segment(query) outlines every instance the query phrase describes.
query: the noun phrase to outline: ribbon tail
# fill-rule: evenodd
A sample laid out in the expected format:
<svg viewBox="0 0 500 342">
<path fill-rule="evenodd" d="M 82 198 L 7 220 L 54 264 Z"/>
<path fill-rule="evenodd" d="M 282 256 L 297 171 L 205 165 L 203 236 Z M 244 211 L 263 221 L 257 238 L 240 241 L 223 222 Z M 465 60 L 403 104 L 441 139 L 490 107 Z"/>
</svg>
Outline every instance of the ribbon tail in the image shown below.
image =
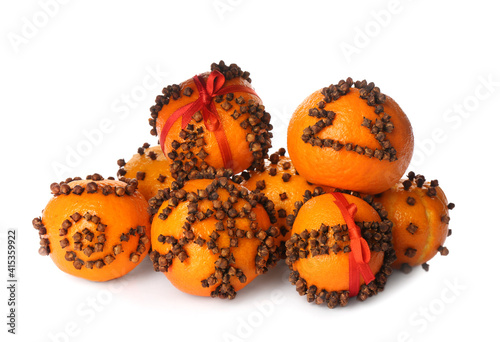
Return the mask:
<svg viewBox="0 0 500 342">
<path fill-rule="evenodd" d="M 371 271 L 371 270 L 368 264 L 364 263 L 365 264 L 358 264 L 359 268 L 359 270 L 364 280 L 367 285 L 376 279 L 375 278 L 375 277 Z"/>
<path fill-rule="evenodd" d="M 209 131 L 213 132 L 217 130 L 221 124 L 220 123 L 220 119 L 215 106 L 212 102 L 208 105 L 203 107 L 202 109 L 203 119 L 206 127 Z"/>
<path fill-rule="evenodd" d="M 354 297 L 358 295 L 360 286 L 359 285 L 359 270 L 358 265 L 355 260 L 354 255 L 353 253 L 349 253 L 349 295 L 350 297 Z"/>
<path fill-rule="evenodd" d="M 362 257 L 359 262 L 368 264 L 371 258 L 371 252 L 369 247 L 368 244 L 365 239 L 362 238 L 358 241 L 360 241 L 360 249 L 362 252 Z"/>
<path fill-rule="evenodd" d="M 368 264 L 370 260 L 371 255 L 367 241 L 361 238 L 357 239 L 351 240 L 351 249 L 349 263 L 350 261 L 350 272 L 352 268 L 356 268 L 356 274 L 351 276 L 350 277 L 350 285 L 355 286 L 355 294 L 359 293 L 359 275 L 361 275 L 365 282 L 366 285 L 373 281 L 375 277 Z M 355 279 L 356 284 L 353 283 Z M 351 287 L 350 290 L 351 293 Z"/>
</svg>

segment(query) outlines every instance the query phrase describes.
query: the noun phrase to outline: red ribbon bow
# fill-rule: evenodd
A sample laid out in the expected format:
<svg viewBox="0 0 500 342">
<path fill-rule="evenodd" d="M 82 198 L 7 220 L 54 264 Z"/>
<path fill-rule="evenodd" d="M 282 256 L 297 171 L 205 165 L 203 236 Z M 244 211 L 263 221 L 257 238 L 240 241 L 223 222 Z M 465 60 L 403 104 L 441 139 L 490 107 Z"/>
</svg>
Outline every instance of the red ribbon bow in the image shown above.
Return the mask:
<svg viewBox="0 0 500 342">
<path fill-rule="evenodd" d="M 357 211 L 357 206 L 353 203 L 349 204 L 347 200 L 343 194 L 338 192 L 333 192 L 334 202 L 338 207 L 348 227 L 348 231 L 350 240 L 349 267 L 349 286 L 350 298 L 358 295 L 360 286 L 359 283 L 359 278 L 360 272 L 363 277 L 367 285 L 375 279 L 375 278 L 368 264 L 371 257 L 371 253 L 368 245 L 365 239 L 361 237 L 361 232 L 359 227 L 355 224 L 354 217 Z"/>
<path fill-rule="evenodd" d="M 214 97 L 233 92 L 245 92 L 258 96 L 253 89 L 242 85 L 234 85 L 223 87 L 225 80 L 224 75 L 217 70 L 213 70 L 208 77 L 206 84 L 203 78 L 197 75 L 192 77 L 199 93 L 198 99 L 176 110 L 167 120 L 161 131 L 160 138 L 160 146 L 165 154 L 164 144 L 167 134 L 175 122 L 182 117 L 181 127 L 185 129 L 192 117 L 196 112 L 201 111 L 203 116 L 203 120 L 206 128 L 210 131 L 214 133 L 222 156 L 223 162 L 225 168 L 232 168 L 232 158 L 231 151 L 216 108 L 214 102 L 212 101 Z"/>
</svg>

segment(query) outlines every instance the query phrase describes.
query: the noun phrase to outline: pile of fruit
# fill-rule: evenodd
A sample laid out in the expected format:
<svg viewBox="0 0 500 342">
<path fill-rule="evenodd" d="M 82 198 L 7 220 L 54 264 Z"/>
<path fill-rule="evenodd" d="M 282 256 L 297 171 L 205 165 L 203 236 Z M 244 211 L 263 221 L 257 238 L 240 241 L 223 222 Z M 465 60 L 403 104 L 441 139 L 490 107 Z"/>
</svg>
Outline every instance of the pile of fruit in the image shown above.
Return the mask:
<svg viewBox="0 0 500 342">
<path fill-rule="evenodd" d="M 210 72 L 197 75 L 182 83 L 165 87 L 151 108 L 151 133 L 159 138 L 159 146 L 143 145 L 130 160 L 118 159 L 118 179 L 93 174 L 83 179 L 77 177 L 51 184 L 52 197 L 41 215 L 32 221 L 40 236 L 40 255 L 50 255 L 55 264 L 64 272 L 93 281 L 105 281 L 126 275 L 148 255 L 155 271 L 164 273 L 171 283 L 181 291 L 195 295 L 234 299 L 237 293 L 259 275 L 265 273 L 283 259 L 290 269 L 290 281 L 308 301 L 333 307 L 346 305 L 350 297 L 365 300 L 383 289 L 394 267 L 406 273 L 419 264 L 428 271 L 427 262 L 437 254 L 448 255 L 444 242 L 451 233 L 449 212 L 455 205 L 448 202 L 437 180 L 427 181 L 424 176 L 409 172 L 406 179 L 402 179 L 413 154 L 413 132 L 408 118 L 395 101 L 381 92 L 374 84 L 349 78 L 314 92 L 301 103 L 291 117 L 287 135 L 289 158 L 284 147 L 270 154 L 272 134 L 271 118 L 251 84 L 250 74 L 234 64 L 228 65 L 222 62 L 212 64 Z"/>
</svg>

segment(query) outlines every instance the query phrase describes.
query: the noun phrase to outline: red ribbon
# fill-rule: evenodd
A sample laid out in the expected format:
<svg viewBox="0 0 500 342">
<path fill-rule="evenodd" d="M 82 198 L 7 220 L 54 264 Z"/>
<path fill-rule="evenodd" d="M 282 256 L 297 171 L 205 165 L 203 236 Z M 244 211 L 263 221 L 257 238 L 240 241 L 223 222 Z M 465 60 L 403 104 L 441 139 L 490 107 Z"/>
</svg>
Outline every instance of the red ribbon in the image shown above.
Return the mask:
<svg viewBox="0 0 500 342">
<path fill-rule="evenodd" d="M 350 239 L 349 268 L 349 288 L 350 298 L 358 295 L 360 286 L 359 283 L 360 272 L 363 277 L 367 285 L 375 279 L 375 278 L 368 264 L 371 257 L 371 253 L 368 245 L 365 239 L 361 237 L 361 232 L 359 227 L 355 224 L 354 217 L 357 211 L 357 206 L 353 203 L 349 204 L 347 200 L 343 194 L 338 192 L 333 192 L 334 202 L 338 207 L 348 227 L 348 231 Z"/>
<path fill-rule="evenodd" d="M 169 131 L 175 122 L 182 117 L 181 127 L 185 129 L 194 114 L 201 110 L 205 127 L 215 135 L 223 160 L 224 168 L 232 168 L 232 157 L 230 148 L 216 108 L 213 99 L 216 96 L 234 92 L 245 92 L 258 96 L 253 89 L 242 85 L 234 85 L 223 87 L 225 80 L 224 75 L 217 70 L 213 70 L 208 77 L 206 84 L 203 78 L 198 75 L 194 76 L 193 79 L 199 93 L 198 99 L 176 110 L 167 120 L 161 131 L 160 138 L 160 146 L 165 154 L 164 143 Z"/>
</svg>

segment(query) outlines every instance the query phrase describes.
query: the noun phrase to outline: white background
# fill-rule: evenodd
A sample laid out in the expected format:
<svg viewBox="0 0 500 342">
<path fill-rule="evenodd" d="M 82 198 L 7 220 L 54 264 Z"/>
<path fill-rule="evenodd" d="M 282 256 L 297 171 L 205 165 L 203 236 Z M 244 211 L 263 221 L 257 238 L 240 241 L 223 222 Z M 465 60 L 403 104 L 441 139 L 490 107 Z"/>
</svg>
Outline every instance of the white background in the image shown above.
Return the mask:
<svg viewBox="0 0 500 342">
<path fill-rule="evenodd" d="M 498 340 L 498 316 L 492 312 L 500 303 L 497 295 L 496 254 L 499 236 L 496 197 L 499 189 L 497 177 L 500 89 L 498 33 L 500 29 L 495 1 L 433 1 L 429 0 L 325 1 L 214 0 L 200 1 L 71 1 L 28 0 L 1 2 L 0 125 L 1 152 L 0 331 L 1 340 L 56 341 L 142 340 L 154 337 L 163 340 L 213 341 L 320 340 L 383 341 Z M 397 273 L 390 278 L 384 292 L 362 303 L 352 301 L 348 307 L 332 310 L 307 303 L 285 279 L 287 271 L 283 264 L 248 285 L 233 302 L 193 297 L 177 291 L 162 274 L 153 272 L 149 259 L 119 281 L 94 283 L 74 278 L 59 271 L 48 257 L 38 256 L 38 236 L 31 224 L 50 198 L 49 184 L 66 178 L 98 172 L 106 176 L 115 175 L 117 158 L 130 158 L 144 141 L 157 142 L 149 133 L 149 108 L 163 87 L 208 70 L 211 63 L 223 59 L 250 71 L 254 86 L 272 116 L 275 129 L 274 150 L 286 144 L 286 125 L 295 107 L 311 92 L 349 76 L 376 82 L 382 91 L 395 99 L 411 119 L 416 139 L 415 153 L 411 168 L 429 179 L 438 179 L 450 201 L 457 203 L 451 215 L 452 236 L 445 242 L 451 254 L 431 260 L 428 274 L 418 267 L 408 276 Z M 6 228 L 18 229 L 18 299 L 17 336 L 7 334 Z"/>
</svg>

